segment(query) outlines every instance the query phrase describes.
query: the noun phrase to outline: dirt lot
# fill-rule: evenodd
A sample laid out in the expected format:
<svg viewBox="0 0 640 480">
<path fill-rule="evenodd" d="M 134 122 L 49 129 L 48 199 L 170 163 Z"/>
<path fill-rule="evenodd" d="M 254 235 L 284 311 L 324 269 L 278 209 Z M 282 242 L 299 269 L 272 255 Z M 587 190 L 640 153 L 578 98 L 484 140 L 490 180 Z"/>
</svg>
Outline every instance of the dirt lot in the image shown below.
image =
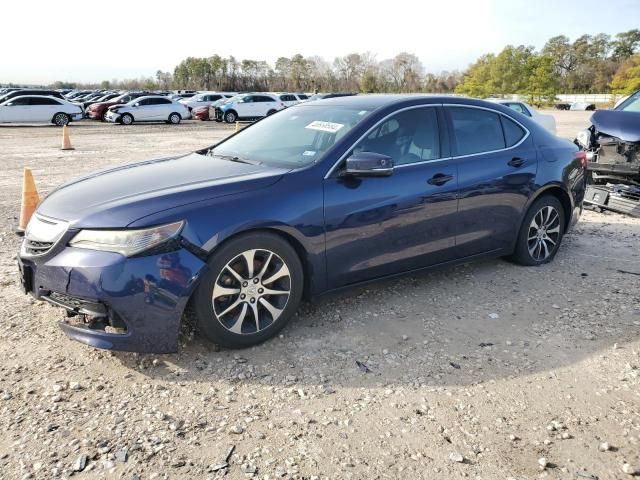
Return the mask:
<svg viewBox="0 0 640 480">
<path fill-rule="evenodd" d="M 73 152 L 59 151 L 60 130 L 53 127 L 0 127 L 0 209 L 2 217 L 0 240 L 0 425 L 0 479 L 47 478 L 202 479 L 212 478 L 417 479 L 619 479 L 640 466 L 640 221 L 615 214 L 586 212 L 577 228 L 567 236 L 555 262 L 540 268 L 520 268 L 503 260 L 486 261 L 380 283 L 304 305 L 280 338 L 244 351 L 220 351 L 198 337 L 186 339 L 179 355 L 147 356 L 99 351 L 68 340 L 55 324 L 62 313 L 18 293 L 15 260 L 20 241 L 14 234 L 23 166 L 31 166 L 41 194 L 78 174 L 110 165 L 194 150 L 228 134 L 232 128 L 212 123 L 189 122 L 177 127 L 160 125 L 122 127 L 90 123 L 72 126 Z M 560 135 L 571 137 L 587 124 L 588 112 L 556 112 Z M 354 361 L 364 362 L 372 372 L 362 373 Z M 224 468 L 231 445 L 235 447 Z"/>
</svg>

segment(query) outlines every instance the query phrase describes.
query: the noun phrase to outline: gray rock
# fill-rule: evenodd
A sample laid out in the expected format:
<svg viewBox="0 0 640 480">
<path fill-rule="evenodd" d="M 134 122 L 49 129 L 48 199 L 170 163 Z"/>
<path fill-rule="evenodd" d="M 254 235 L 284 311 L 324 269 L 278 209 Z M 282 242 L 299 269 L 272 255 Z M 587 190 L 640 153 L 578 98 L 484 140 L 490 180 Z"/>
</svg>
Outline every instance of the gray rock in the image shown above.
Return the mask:
<svg viewBox="0 0 640 480">
<path fill-rule="evenodd" d="M 72 470 L 77 472 L 81 472 L 82 471 L 86 468 L 88 460 L 88 456 L 85 454 L 81 454 L 76 460 L 72 466 Z"/>
</svg>

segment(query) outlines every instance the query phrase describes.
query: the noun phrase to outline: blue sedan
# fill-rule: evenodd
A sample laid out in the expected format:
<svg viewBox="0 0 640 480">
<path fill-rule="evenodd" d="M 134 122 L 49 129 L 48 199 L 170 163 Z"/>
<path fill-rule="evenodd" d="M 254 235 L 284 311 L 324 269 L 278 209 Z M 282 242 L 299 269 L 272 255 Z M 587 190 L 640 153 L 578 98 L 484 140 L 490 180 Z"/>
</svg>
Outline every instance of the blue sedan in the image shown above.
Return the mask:
<svg viewBox="0 0 640 480">
<path fill-rule="evenodd" d="M 181 323 L 187 311 L 195 315 L 200 331 L 215 343 L 234 348 L 250 346 L 272 337 L 292 318 L 302 299 L 385 277 L 482 258 L 509 256 L 518 264 L 536 266 L 553 260 L 564 235 L 581 213 L 585 187 L 585 155 L 572 143 L 552 135 L 529 118 L 501 105 L 470 99 L 448 97 L 375 95 L 345 97 L 301 104 L 264 119 L 209 148 L 183 156 L 149 161 L 98 172 L 60 186 L 43 201 L 27 227 L 18 262 L 25 292 L 66 310 L 68 317 L 59 324 L 69 337 L 95 347 L 140 352 L 175 352 Z"/>
</svg>

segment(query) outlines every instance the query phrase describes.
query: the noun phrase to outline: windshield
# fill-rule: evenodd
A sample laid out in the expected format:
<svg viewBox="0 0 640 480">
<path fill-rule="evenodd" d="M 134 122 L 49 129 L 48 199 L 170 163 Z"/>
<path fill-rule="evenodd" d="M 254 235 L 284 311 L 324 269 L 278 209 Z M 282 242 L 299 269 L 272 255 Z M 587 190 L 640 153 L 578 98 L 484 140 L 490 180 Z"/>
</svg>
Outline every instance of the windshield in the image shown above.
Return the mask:
<svg viewBox="0 0 640 480">
<path fill-rule="evenodd" d="M 210 155 L 227 157 L 232 160 L 254 163 L 262 163 L 273 166 L 295 168 L 306 166 L 319 160 L 324 152 L 331 147 L 365 117 L 370 111 L 361 109 L 330 106 L 313 106 L 304 104 L 299 106 L 291 107 L 268 117 L 236 135 L 209 152 Z"/>
<path fill-rule="evenodd" d="M 623 102 L 616 110 L 635 112 L 640 112 L 640 91 L 638 91 Z"/>
</svg>

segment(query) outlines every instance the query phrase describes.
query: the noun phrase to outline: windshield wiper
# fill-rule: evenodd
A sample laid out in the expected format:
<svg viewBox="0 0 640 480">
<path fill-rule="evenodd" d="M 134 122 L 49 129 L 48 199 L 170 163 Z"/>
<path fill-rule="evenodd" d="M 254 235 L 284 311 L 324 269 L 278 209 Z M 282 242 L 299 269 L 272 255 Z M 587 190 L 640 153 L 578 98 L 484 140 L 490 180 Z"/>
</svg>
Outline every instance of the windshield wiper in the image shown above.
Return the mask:
<svg viewBox="0 0 640 480">
<path fill-rule="evenodd" d="M 211 150 L 209 153 L 210 156 L 215 157 L 221 158 L 225 160 L 241 163 L 251 164 L 252 165 L 256 165 L 256 163 L 241 158 L 237 156 L 231 155 L 227 155 L 215 153 Z"/>
</svg>

